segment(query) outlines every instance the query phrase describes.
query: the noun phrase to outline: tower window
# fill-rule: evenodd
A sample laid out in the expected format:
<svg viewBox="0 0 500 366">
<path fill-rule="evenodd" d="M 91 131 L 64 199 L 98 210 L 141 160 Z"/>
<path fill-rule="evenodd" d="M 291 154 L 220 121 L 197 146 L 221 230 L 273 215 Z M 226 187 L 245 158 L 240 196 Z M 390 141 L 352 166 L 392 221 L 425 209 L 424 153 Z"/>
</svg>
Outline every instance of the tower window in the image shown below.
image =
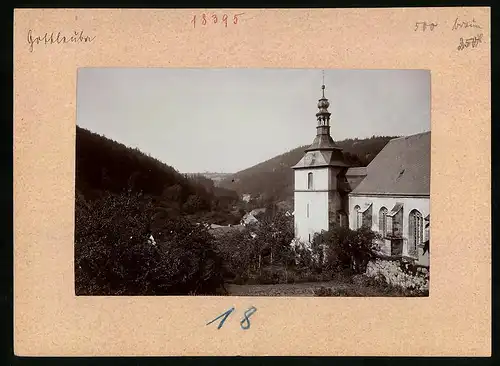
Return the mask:
<svg viewBox="0 0 500 366">
<path fill-rule="evenodd" d="M 309 217 L 310 213 L 309 215 L 309 211 L 310 207 L 308 202 L 306 208 L 306 214 L 308 219 Z"/>
<path fill-rule="evenodd" d="M 313 189 L 313 173 L 311 172 L 309 173 L 308 174 L 308 189 Z"/>
</svg>

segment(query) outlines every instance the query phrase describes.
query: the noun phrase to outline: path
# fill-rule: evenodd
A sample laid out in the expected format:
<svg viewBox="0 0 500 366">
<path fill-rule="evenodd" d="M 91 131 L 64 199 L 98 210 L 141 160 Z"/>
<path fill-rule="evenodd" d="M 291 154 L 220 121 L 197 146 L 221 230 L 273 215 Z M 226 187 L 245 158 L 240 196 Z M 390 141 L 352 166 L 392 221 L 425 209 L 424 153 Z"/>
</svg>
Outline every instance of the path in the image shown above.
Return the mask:
<svg viewBox="0 0 500 366">
<path fill-rule="evenodd" d="M 234 296 L 314 296 L 314 290 L 323 287 L 335 289 L 342 289 L 350 287 L 352 285 L 345 283 L 341 283 L 334 281 L 327 282 L 310 282 L 286 284 L 262 285 L 234 285 L 236 284 L 225 285 L 230 294 Z"/>
</svg>

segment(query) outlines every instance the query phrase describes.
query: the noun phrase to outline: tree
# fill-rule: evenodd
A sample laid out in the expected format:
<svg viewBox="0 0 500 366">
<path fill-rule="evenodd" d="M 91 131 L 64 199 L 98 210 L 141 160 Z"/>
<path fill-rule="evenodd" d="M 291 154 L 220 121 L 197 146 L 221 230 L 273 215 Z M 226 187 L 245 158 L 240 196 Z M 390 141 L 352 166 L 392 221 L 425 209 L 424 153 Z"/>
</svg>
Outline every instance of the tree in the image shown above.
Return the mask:
<svg viewBox="0 0 500 366">
<path fill-rule="evenodd" d="M 242 231 L 236 230 L 220 236 L 216 241 L 216 250 L 221 259 L 222 258 L 224 267 L 223 272 L 232 277 L 249 277 L 252 270 L 256 270 L 255 259 L 257 252 L 256 244 L 247 228 Z"/>
<path fill-rule="evenodd" d="M 214 238 L 203 225 L 193 225 L 186 218 L 182 217 L 172 218 L 164 222 L 155 222 L 152 228 L 153 235 L 157 240 L 157 245 L 162 254 L 163 262 L 162 273 L 169 279 L 163 284 L 165 291 L 169 294 L 185 295 L 189 293 L 194 294 L 214 294 L 218 287 L 223 286 L 222 269 L 222 263 L 214 247 Z"/>
<path fill-rule="evenodd" d="M 162 195 L 158 198 L 155 209 L 155 220 L 165 220 L 169 218 L 177 217 L 181 212 L 182 187 L 178 184 L 171 186 L 167 187 L 163 190 Z"/>
<path fill-rule="evenodd" d="M 270 216 L 263 216 L 260 221 L 255 227 L 255 237 L 256 245 L 259 249 L 259 256 L 264 255 L 268 257 L 271 266 L 277 263 L 282 264 L 286 266 L 292 256 L 292 249 L 290 245 L 294 237 L 293 222 L 291 218 L 286 216 L 283 211 L 276 211 L 274 215 Z"/>
<path fill-rule="evenodd" d="M 201 210 L 202 206 L 202 201 L 199 196 L 195 195 L 191 194 L 183 205 L 182 210 L 187 213 L 191 214 L 196 213 Z"/>
<path fill-rule="evenodd" d="M 356 273 L 364 273 L 368 263 L 375 255 L 379 248 L 378 240 L 380 239 L 380 235 L 372 231 L 368 228 L 363 227 L 357 230 L 352 230 L 348 228 L 335 226 L 332 230 L 323 232 L 315 237 L 313 243 L 318 246 L 324 246 L 325 261 L 325 266 L 331 270 L 339 270 L 348 269 Z"/>
<path fill-rule="evenodd" d="M 120 294 L 142 290 L 137 282 L 139 266 L 147 261 L 153 255 L 146 250 L 150 219 L 151 202 L 146 200 L 140 200 L 137 195 L 126 195 L 106 194 L 103 198 L 89 202 L 85 201 L 84 196 L 77 191 L 76 204 L 75 243 L 75 264 L 76 290 L 77 294 L 94 295 L 105 295 Z M 143 259 L 131 258 L 139 252 Z"/>
<path fill-rule="evenodd" d="M 138 194 L 108 194 L 101 199 L 87 202 L 81 194 L 77 194 L 75 249 L 75 261 L 76 293 L 80 295 L 163 295 L 214 294 L 223 284 L 221 273 L 221 262 L 214 249 L 212 236 L 203 226 L 192 224 L 181 216 L 163 218 L 154 214 L 155 210 L 151 200 Z M 148 241 L 151 234 L 155 238 L 155 244 Z"/>
</svg>

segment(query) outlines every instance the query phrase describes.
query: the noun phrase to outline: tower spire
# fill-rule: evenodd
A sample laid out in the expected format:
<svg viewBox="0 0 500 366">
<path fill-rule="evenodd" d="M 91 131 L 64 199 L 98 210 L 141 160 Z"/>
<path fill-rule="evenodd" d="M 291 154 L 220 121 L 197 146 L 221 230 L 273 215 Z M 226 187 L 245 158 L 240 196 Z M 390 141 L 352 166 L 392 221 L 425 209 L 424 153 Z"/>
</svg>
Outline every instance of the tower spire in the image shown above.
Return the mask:
<svg viewBox="0 0 500 366">
<path fill-rule="evenodd" d="M 311 146 L 306 149 L 306 151 L 319 150 L 340 150 L 335 144 L 330 134 L 330 118 L 331 114 L 328 110 L 330 104 L 328 100 L 325 96 L 324 69 L 322 72 L 322 79 L 323 83 L 321 87 L 322 91 L 322 97 L 318 101 L 317 106 L 319 110 L 316 114 L 317 121 L 316 132 L 316 137 Z"/>
<path fill-rule="evenodd" d="M 325 88 L 324 74 L 324 70 L 322 70 L 322 97 L 325 98 L 324 92 Z"/>
<path fill-rule="evenodd" d="M 328 100 L 325 96 L 324 72 L 324 70 L 323 69 L 323 83 L 321 87 L 322 89 L 322 97 L 318 102 L 318 107 L 319 111 L 316 115 L 318 123 L 318 126 L 329 126 L 330 119 L 330 115 L 331 115 L 328 110 L 329 105 L 330 105 Z"/>
</svg>

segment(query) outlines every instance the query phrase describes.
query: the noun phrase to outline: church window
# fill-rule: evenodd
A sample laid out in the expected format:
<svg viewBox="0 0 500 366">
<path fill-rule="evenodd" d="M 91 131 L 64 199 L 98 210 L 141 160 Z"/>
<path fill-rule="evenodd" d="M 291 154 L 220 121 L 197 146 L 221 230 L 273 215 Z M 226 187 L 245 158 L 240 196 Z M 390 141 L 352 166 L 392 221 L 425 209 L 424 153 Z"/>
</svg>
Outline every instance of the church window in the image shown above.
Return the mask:
<svg viewBox="0 0 500 366">
<path fill-rule="evenodd" d="M 356 205 L 354 208 L 355 222 L 354 220 L 355 225 L 355 229 L 359 229 L 360 227 L 361 222 L 360 211 L 360 206 Z"/>
<path fill-rule="evenodd" d="M 310 212 L 310 207 L 309 203 L 307 203 L 306 210 L 306 214 L 307 218 L 309 218 Z"/>
<path fill-rule="evenodd" d="M 412 210 L 409 215 L 409 241 L 408 254 L 412 256 L 416 256 L 417 252 L 417 248 L 423 243 L 423 218 L 421 213 L 417 210 Z"/>
<path fill-rule="evenodd" d="M 390 212 L 386 213 L 387 219 L 386 235 L 390 236 L 393 238 L 401 238 L 403 233 L 403 203 L 396 203 Z"/>
<path fill-rule="evenodd" d="M 385 237 L 387 233 L 387 215 L 388 211 L 386 207 L 382 207 L 379 212 L 379 231 L 382 236 Z"/>
<path fill-rule="evenodd" d="M 361 208 L 358 206 L 355 207 L 356 218 L 356 229 L 358 229 L 362 227 L 371 228 L 372 226 L 372 205 L 370 202 L 369 204 L 365 204 L 363 208 Z"/>
<path fill-rule="evenodd" d="M 313 189 L 313 173 L 311 172 L 309 173 L 308 174 L 308 189 Z"/>
</svg>

